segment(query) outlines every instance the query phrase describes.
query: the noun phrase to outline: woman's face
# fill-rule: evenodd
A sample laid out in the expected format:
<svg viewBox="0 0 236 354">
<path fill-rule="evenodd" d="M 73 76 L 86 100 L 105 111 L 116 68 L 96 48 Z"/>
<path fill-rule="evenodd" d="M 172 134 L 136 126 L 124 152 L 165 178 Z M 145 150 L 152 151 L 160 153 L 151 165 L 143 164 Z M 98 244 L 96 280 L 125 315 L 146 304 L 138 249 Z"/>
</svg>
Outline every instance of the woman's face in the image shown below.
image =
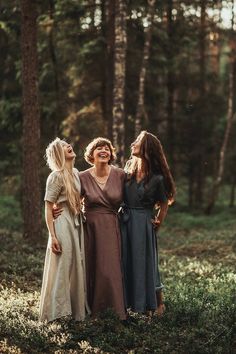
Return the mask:
<svg viewBox="0 0 236 354">
<path fill-rule="evenodd" d="M 142 136 L 139 135 L 135 141 L 131 144 L 131 153 L 133 156 L 140 157 L 140 152 L 142 141 Z"/>
<path fill-rule="evenodd" d="M 73 150 L 72 146 L 69 144 L 65 142 L 63 142 L 63 148 L 65 156 L 65 159 L 68 160 L 74 159 L 76 156 L 75 152 Z"/>
<path fill-rule="evenodd" d="M 94 165 L 101 163 L 103 163 L 108 164 L 111 158 L 111 153 L 110 149 L 108 145 L 103 145 L 105 146 L 98 146 L 93 152 L 93 156 L 94 162 L 93 160 Z"/>
</svg>

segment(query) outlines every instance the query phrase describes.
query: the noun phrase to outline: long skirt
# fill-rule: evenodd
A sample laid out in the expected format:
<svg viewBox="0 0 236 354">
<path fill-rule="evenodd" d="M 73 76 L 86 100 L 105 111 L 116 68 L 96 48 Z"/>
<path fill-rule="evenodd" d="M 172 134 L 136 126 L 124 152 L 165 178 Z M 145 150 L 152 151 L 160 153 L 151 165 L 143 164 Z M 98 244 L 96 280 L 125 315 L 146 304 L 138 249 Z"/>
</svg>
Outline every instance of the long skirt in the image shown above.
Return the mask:
<svg viewBox="0 0 236 354">
<path fill-rule="evenodd" d="M 84 320 L 86 313 L 90 311 L 87 304 L 86 287 L 86 280 L 84 246 L 84 235 L 82 222 L 82 218 L 73 216 L 65 205 L 63 205 L 63 212 L 55 221 L 55 232 L 62 249 L 62 253 L 58 255 L 54 254 L 51 249 L 51 241 L 49 237 L 47 248 L 44 267 L 40 304 L 40 320 L 51 321 L 64 316 L 71 315 L 76 320 Z"/>
<path fill-rule="evenodd" d="M 126 307 L 131 309 L 132 311 L 142 313 L 148 310 L 155 310 L 157 307 L 156 292 L 161 290 L 163 286 L 161 282 L 158 261 L 157 236 L 151 222 L 152 214 L 152 210 L 144 209 L 136 209 L 128 208 L 125 214 L 121 219 L 122 251 L 122 258 L 125 288 L 125 297 Z"/>
</svg>

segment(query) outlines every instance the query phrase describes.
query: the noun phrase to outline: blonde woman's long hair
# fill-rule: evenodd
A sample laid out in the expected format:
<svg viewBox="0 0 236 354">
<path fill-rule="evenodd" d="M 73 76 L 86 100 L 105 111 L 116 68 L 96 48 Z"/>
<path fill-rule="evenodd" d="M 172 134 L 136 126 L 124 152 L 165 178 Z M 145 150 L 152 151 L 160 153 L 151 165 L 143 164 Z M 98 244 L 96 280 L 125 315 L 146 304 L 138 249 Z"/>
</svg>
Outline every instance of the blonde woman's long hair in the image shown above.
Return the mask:
<svg viewBox="0 0 236 354">
<path fill-rule="evenodd" d="M 59 171 L 62 178 L 66 193 L 68 204 L 70 209 L 74 214 L 78 214 L 80 211 L 80 196 L 78 191 L 76 188 L 73 173 L 70 172 L 66 166 L 65 162 L 66 162 L 63 146 L 67 143 L 59 138 L 54 139 L 48 146 L 46 150 L 46 158 L 47 164 L 52 171 Z M 74 167 L 74 160 L 73 165 Z"/>
</svg>

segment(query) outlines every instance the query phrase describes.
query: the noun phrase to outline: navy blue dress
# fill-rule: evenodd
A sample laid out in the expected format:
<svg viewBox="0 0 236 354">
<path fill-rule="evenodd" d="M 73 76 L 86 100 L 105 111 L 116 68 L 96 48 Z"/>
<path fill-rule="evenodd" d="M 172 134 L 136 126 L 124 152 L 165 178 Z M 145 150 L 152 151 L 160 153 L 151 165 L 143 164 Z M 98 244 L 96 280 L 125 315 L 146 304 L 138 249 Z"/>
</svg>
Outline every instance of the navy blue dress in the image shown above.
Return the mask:
<svg viewBox="0 0 236 354">
<path fill-rule="evenodd" d="M 149 310 L 153 310 L 157 309 L 156 292 L 163 288 L 160 278 L 158 263 L 157 236 L 151 221 L 153 217 L 153 211 L 154 205 L 158 202 L 166 202 L 167 199 L 162 175 L 153 174 L 146 186 L 143 181 L 137 182 L 135 178 L 131 178 L 131 180 L 126 180 L 125 184 L 123 212 L 121 214 L 122 253 L 125 295 L 126 308 L 130 308 L 132 311 L 141 313 Z"/>
</svg>

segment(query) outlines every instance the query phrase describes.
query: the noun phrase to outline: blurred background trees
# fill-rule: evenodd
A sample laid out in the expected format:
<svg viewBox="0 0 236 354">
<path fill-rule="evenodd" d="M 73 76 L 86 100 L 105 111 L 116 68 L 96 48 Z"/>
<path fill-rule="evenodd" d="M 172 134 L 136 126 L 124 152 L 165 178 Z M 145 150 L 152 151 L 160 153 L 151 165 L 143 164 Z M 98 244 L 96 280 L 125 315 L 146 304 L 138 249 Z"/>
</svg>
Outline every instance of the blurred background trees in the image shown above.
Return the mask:
<svg viewBox="0 0 236 354">
<path fill-rule="evenodd" d="M 39 75 L 38 73 L 40 118 L 41 123 L 40 168 L 41 181 L 43 189 L 48 170 L 43 159 L 45 147 L 56 136 L 63 137 L 74 143 L 77 154 L 77 167 L 84 170 L 87 166 L 83 159 L 83 151 L 87 143 L 93 138 L 100 135 L 113 139 L 119 152 L 119 162 L 124 163 L 130 155 L 129 146 L 140 128 L 149 130 L 160 138 L 166 151 L 179 191 L 177 204 L 193 209 L 205 210 L 209 205 L 214 181 L 219 177 L 220 155 L 225 137 L 227 122 L 230 116 L 231 121 L 224 150 L 223 171 L 220 182 L 228 186 L 228 191 L 224 196 L 224 204 L 234 206 L 236 180 L 235 121 L 235 52 L 236 8 L 233 0 L 167 0 L 146 1 L 140 0 L 49 0 L 37 0 L 37 16 Z M 19 1 L 2 0 L 0 6 L 0 161 L 1 195 L 11 195 L 20 201 L 22 193 L 23 124 L 22 95 L 22 69 L 20 42 L 21 26 Z"/>
</svg>

